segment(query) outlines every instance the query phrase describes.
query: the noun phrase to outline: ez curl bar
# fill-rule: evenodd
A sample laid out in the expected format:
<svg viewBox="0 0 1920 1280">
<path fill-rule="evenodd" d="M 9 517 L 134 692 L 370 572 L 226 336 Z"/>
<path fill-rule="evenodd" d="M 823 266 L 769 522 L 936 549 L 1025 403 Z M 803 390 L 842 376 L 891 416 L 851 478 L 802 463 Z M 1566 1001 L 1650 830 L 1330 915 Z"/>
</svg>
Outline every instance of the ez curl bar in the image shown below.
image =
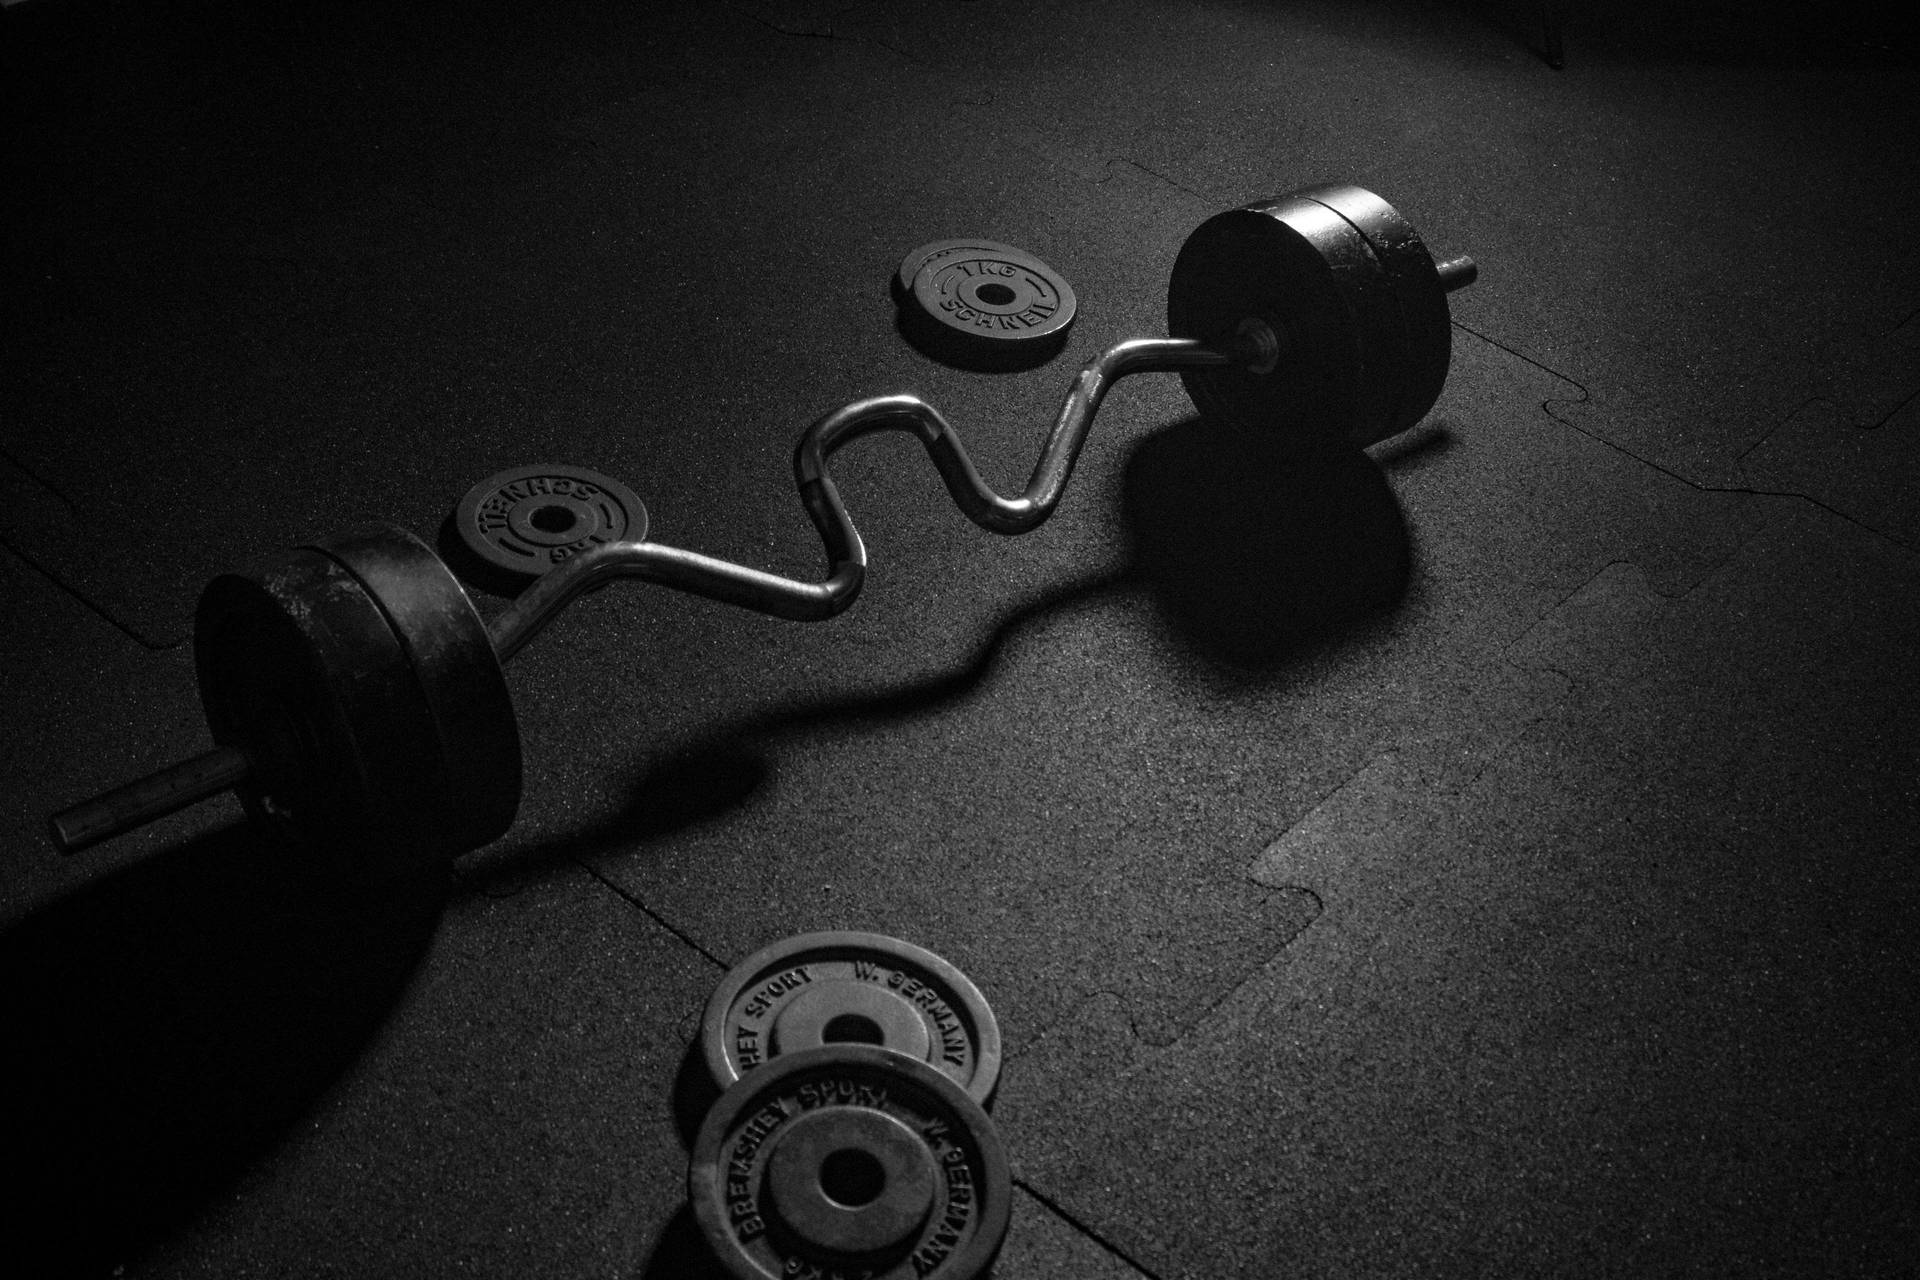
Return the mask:
<svg viewBox="0 0 1920 1280">
<path fill-rule="evenodd" d="M 592 546 L 535 580 L 489 627 L 442 559 L 411 533 L 383 525 L 293 549 L 245 571 L 213 578 L 196 607 L 193 657 L 214 748 L 51 816 L 52 841 L 65 853 L 77 851 L 230 789 L 260 827 L 361 878 L 381 878 L 461 854 L 498 838 L 513 822 L 521 791 L 521 745 L 501 666 L 579 595 L 617 578 L 636 578 L 795 621 L 822 621 L 846 609 L 862 589 L 867 552 L 827 469 L 833 453 L 859 436 L 898 429 L 918 437 L 960 511 L 983 528 L 1008 536 L 1032 531 L 1056 509 L 1103 398 L 1117 380 L 1141 372 L 1178 372 L 1200 411 L 1255 429 L 1332 430 L 1361 447 L 1403 432 L 1427 414 L 1445 381 L 1451 349 L 1447 293 L 1476 279 L 1470 257 L 1435 263 L 1414 227 L 1380 197 L 1353 185 L 1328 185 L 1214 215 L 1184 242 L 1169 280 L 1168 337 L 1122 341 L 1093 356 L 1075 377 L 1024 492 L 1004 499 L 981 479 L 956 431 L 931 404 L 908 394 L 852 402 L 817 419 L 800 437 L 793 462 L 801 499 L 828 555 L 824 580 L 799 581 L 647 540 Z"/>
</svg>

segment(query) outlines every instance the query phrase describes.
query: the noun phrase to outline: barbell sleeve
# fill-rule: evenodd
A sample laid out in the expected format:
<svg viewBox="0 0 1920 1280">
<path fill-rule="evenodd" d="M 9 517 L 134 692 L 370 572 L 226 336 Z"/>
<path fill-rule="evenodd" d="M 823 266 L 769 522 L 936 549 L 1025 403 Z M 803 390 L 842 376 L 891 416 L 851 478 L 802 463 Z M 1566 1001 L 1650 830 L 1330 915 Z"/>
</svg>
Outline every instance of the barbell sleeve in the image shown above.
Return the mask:
<svg viewBox="0 0 1920 1280">
<path fill-rule="evenodd" d="M 53 815 L 49 821 L 53 841 L 60 852 L 70 854 L 155 821 L 174 812 L 237 786 L 249 776 L 249 763 L 245 755 L 233 747 L 218 747 L 133 781 Z"/>
<path fill-rule="evenodd" d="M 1436 264 L 1435 268 L 1443 291 L 1450 293 L 1473 284 L 1477 279 L 1478 268 L 1476 262 L 1469 255 L 1459 255 Z"/>
</svg>

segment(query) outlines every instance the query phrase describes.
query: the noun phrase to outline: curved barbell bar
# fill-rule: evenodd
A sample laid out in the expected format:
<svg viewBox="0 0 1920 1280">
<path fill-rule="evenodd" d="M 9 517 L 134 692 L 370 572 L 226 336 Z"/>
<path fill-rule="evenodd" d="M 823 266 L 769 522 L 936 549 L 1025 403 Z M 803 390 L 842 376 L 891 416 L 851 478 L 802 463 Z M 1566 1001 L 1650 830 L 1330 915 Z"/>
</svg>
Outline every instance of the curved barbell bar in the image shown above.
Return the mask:
<svg viewBox="0 0 1920 1280">
<path fill-rule="evenodd" d="M 1226 351 L 1190 338 L 1136 339 L 1116 343 L 1091 358 L 1075 376 L 1023 494 L 1002 499 L 979 476 L 957 432 L 933 406 L 912 394 L 877 397 L 850 403 L 818 419 L 801 435 L 793 463 L 802 501 L 823 542 L 828 558 L 828 576 L 816 583 L 791 579 L 656 542 L 619 542 L 593 546 L 535 580 L 488 628 L 500 659 L 508 660 L 576 597 L 618 578 L 636 578 L 791 620 L 820 622 L 845 610 L 860 593 L 866 565 L 865 548 L 827 469 L 828 460 L 839 447 L 861 436 L 895 429 L 918 436 L 960 511 L 985 530 L 1009 536 L 1029 532 L 1047 519 L 1057 506 L 1100 405 L 1113 383 L 1129 374 L 1238 366 L 1259 374 L 1272 373 L 1283 356 L 1284 341 L 1264 320 L 1248 317 Z M 1435 271 L 1441 290 L 1451 293 L 1475 282 L 1478 266 L 1462 254 L 1437 264 Z"/>
<path fill-rule="evenodd" d="M 819 418 L 800 436 L 793 464 L 802 502 L 822 539 L 828 561 L 828 576 L 815 583 L 788 578 L 691 551 L 647 541 L 604 543 L 579 554 L 535 581 L 487 627 L 499 661 L 509 660 L 576 597 L 616 579 L 631 577 L 799 622 L 835 617 L 857 598 L 864 580 L 867 553 L 828 470 L 828 460 L 839 448 L 860 436 L 898 429 L 918 436 L 960 510 L 981 527 L 1011 536 L 1041 525 L 1056 508 L 1105 394 L 1116 380 L 1131 373 L 1228 366 L 1237 359 L 1192 339 L 1142 339 L 1120 342 L 1093 357 L 1076 375 L 1023 494 L 1011 499 L 1000 497 L 981 478 L 958 434 L 937 409 L 914 395 L 896 395 L 856 401 Z M 246 782 L 252 770 L 244 752 L 221 745 L 58 812 L 49 819 L 53 842 L 69 854 L 141 826 Z"/>
<path fill-rule="evenodd" d="M 1045 521 L 1056 508 L 1105 395 L 1115 381 L 1130 374 L 1228 366 L 1250 356 L 1218 351 L 1193 339 L 1125 340 L 1106 349 L 1083 365 L 1067 395 L 1022 495 L 1003 499 L 980 476 L 956 430 L 936 408 L 914 395 L 893 395 L 852 402 L 816 420 L 799 438 L 793 466 L 802 502 L 821 537 L 828 559 L 828 575 L 816 583 L 788 578 L 654 542 L 614 542 L 591 547 L 535 580 L 488 628 L 501 660 L 510 658 L 576 597 L 618 578 L 636 578 L 795 621 L 820 621 L 841 613 L 860 593 L 867 562 L 865 548 L 828 471 L 828 460 L 840 447 L 861 436 L 898 429 L 918 437 L 959 509 L 978 526 L 1008 536 L 1027 533 Z"/>
<path fill-rule="evenodd" d="M 1061 498 L 1101 402 L 1117 379 L 1138 372 L 1238 368 L 1257 377 L 1270 374 L 1287 355 L 1283 338 L 1260 316 L 1246 316 L 1224 348 L 1191 338 L 1135 339 L 1114 344 L 1090 359 L 1075 377 L 1023 493 L 1003 499 L 981 479 L 956 431 L 936 409 L 914 395 L 895 395 L 852 402 L 816 420 L 800 437 L 793 465 L 802 503 L 821 538 L 829 562 L 824 580 L 796 580 L 653 541 L 619 542 L 592 547 L 537 579 L 485 629 L 500 662 L 510 659 L 578 596 L 620 577 L 643 580 L 791 620 L 821 621 L 839 614 L 856 599 L 864 582 L 866 550 L 827 469 L 832 453 L 859 436 L 897 429 L 918 436 L 959 510 L 981 527 L 1007 536 L 1028 532 L 1049 518 Z M 69 853 L 139 826 L 249 780 L 252 769 L 244 752 L 225 744 L 53 815 L 50 823 L 55 844 Z M 1415 234 L 1378 198 L 1355 188 L 1334 193 L 1380 206 L 1364 218 L 1383 219 L 1388 247 L 1427 262 L 1441 291 L 1450 293 L 1476 280 L 1477 266 L 1464 254 L 1433 265 Z M 1325 204 L 1365 245 L 1360 257 L 1378 267 L 1377 248 L 1341 210 Z"/>
</svg>

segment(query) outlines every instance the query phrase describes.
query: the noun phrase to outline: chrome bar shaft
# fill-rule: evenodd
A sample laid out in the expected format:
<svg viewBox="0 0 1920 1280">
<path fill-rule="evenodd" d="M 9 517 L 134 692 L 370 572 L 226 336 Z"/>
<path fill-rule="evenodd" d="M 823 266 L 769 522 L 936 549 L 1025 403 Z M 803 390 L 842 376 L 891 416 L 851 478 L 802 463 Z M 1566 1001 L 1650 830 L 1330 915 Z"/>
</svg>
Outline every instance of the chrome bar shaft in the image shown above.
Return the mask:
<svg viewBox="0 0 1920 1280">
<path fill-rule="evenodd" d="M 1132 373 L 1226 366 L 1237 358 L 1190 339 L 1139 339 L 1119 343 L 1094 356 L 1076 375 L 1022 495 L 1004 499 L 982 480 L 956 430 L 932 405 L 910 394 L 878 397 L 851 403 L 816 420 L 799 438 L 793 465 L 802 503 L 822 539 L 828 562 L 826 578 L 812 582 L 783 577 L 655 542 L 619 542 L 592 547 L 534 582 L 490 626 L 493 642 L 502 661 L 508 660 L 576 597 L 614 579 L 632 577 L 791 620 L 818 621 L 837 615 L 856 599 L 864 581 L 866 550 L 829 473 L 828 460 L 841 446 L 863 435 L 898 429 L 918 437 L 960 511 L 983 528 L 1005 535 L 1025 534 L 1046 520 L 1057 506 L 1104 396 L 1116 380 Z"/>
</svg>

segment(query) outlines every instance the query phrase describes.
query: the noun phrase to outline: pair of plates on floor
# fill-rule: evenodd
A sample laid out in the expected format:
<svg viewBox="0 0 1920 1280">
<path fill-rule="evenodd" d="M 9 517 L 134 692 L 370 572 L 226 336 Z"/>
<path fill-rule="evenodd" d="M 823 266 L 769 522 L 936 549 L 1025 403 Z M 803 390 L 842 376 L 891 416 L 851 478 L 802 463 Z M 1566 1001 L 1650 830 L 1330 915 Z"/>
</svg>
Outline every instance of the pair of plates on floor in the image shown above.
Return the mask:
<svg viewBox="0 0 1920 1280">
<path fill-rule="evenodd" d="M 980 238 L 940 240 L 917 247 L 902 260 L 893 283 L 903 335 L 926 355 L 957 368 L 996 371 L 1038 367 L 1063 349 L 1078 307 L 1070 284 L 1039 258 L 1015 247 Z M 474 486 L 456 506 L 443 548 L 455 554 L 462 575 L 492 590 L 510 594 L 573 555 L 602 542 L 643 540 L 648 524 L 645 506 L 631 489 L 612 477 L 580 467 L 546 463 L 499 473 Z"/>
</svg>

